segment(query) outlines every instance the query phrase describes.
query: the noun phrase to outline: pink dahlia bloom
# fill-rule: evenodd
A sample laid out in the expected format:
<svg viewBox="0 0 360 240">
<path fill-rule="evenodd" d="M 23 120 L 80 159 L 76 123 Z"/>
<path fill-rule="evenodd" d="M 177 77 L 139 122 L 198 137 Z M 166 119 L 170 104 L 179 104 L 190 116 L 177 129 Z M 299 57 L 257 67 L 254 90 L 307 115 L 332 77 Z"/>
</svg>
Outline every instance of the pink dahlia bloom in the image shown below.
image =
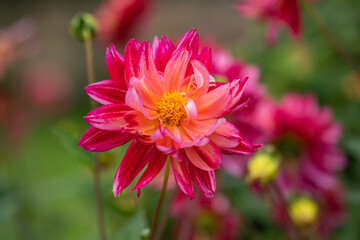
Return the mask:
<svg viewBox="0 0 360 240">
<path fill-rule="evenodd" d="M 341 136 L 341 128 L 339 124 L 334 121 L 330 108 L 320 108 L 316 100 L 313 96 L 309 95 L 287 94 L 279 104 L 274 107 L 273 112 L 263 119 L 263 121 L 273 123 L 266 126 L 269 133 L 273 136 L 271 142 L 279 153 L 282 159 L 281 170 L 279 174 L 279 183 L 283 189 L 295 188 L 298 189 L 306 189 L 312 191 L 316 191 L 319 189 L 331 189 L 338 184 L 336 173 L 344 167 L 346 163 L 346 158 L 340 150 L 337 145 Z"/>
<path fill-rule="evenodd" d="M 266 39 L 269 44 L 273 44 L 277 41 L 278 29 L 281 24 L 285 24 L 290 30 L 293 36 L 297 37 L 301 35 L 301 27 L 300 0 L 245 0 L 245 2 L 239 3 L 237 7 L 238 12 L 246 17 L 260 19 L 265 21 L 270 26 L 266 35 Z"/>
<path fill-rule="evenodd" d="M 196 240 L 194 239 L 211 240 L 232 240 L 239 239 L 241 231 L 241 217 L 236 209 L 233 209 L 230 202 L 225 195 L 220 194 L 215 196 L 214 198 L 206 198 L 199 196 L 196 200 L 192 201 L 185 197 L 185 195 L 180 192 L 175 197 L 172 207 L 172 214 L 176 221 L 176 227 L 175 232 L 177 239 Z"/>
<path fill-rule="evenodd" d="M 181 190 L 192 199 L 194 195 L 193 181 L 208 198 L 214 195 L 216 182 L 214 170 L 219 168 L 222 160 L 222 151 L 231 154 L 252 154 L 258 146 L 250 144 L 234 125 L 226 121 L 224 117 L 234 111 L 242 108 L 247 104 L 240 101 L 247 80 L 237 80 L 227 84 L 217 84 L 209 73 L 207 67 L 211 59 L 211 51 L 205 47 L 199 54 L 198 45 L 198 35 L 194 29 L 186 34 L 176 48 L 164 35 L 160 40 L 155 36 L 152 48 L 148 42 L 129 41 L 126 47 L 124 57 L 114 50 L 113 46 L 107 50 L 107 66 L 112 80 L 102 81 L 88 86 L 86 90 L 90 97 L 105 105 L 90 112 L 84 119 L 92 126 L 81 139 L 79 145 L 87 150 L 94 151 L 105 151 L 132 141 L 119 167 L 115 177 L 113 191 L 115 195 L 121 194 L 122 190 L 129 185 L 136 176 L 147 165 L 146 169 L 133 190 L 143 188 L 160 172 L 169 156 L 173 173 L 176 181 Z"/>
<path fill-rule="evenodd" d="M 343 224 L 346 220 L 347 215 L 345 207 L 345 198 L 344 200 L 345 193 L 341 186 L 338 185 L 333 188 L 322 191 L 312 193 L 305 191 L 298 191 L 295 189 L 293 189 L 292 193 L 287 195 L 288 202 L 289 206 L 292 198 L 293 199 L 304 197 L 311 199 L 316 205 L 317 211 L 316 218 L 315 222 L 310 225 L 307 230 L 310 234 L 318 239 L 328 239 L 332 231 Z M 273 210 L 276 214 L 275 219 L 278 223 L 288 226 L 288 218 L 286 217 L 287 213 L 284 211 L 288 211 L 286 206 L 278 206 L 278 208 Z M 289 232 L 294 230 L 288 229 Z"/>
<path fill-rule="evenodd" d="M 133 32 L 134 28 L 138 25 L 149 6 L 151 2 L 150 0 L 106 0 L 99 8 L 96 14 L 99 26 L 99 31 L 98 36 L 101 42 L 102 42 L 106 45 L 113 42 L 117 43 L 121 43 L 130 37 Z"/>
</svg>

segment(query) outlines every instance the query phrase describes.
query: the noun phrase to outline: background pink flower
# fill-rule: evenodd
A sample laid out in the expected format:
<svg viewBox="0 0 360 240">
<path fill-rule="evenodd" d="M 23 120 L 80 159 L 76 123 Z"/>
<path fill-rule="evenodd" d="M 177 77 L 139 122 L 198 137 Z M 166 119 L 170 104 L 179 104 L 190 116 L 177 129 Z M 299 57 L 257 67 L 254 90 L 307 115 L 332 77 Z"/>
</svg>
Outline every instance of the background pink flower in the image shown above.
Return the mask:
<svg viewBox="0 0 360 240">
<path fill-rule="evenodd" d="M 122 43 L 126 41 L 133 34 L 134 30 L 141 21 L 144 16 L 143 16 L 150 6 L 152 2 L 151 0 L 105 0 L 103 4 L 99 8 L 97 11 L 97 18 L 99 26 L 99 30 L 98 35 L 99 40 L 105 44 L 116 43 Z"/>
<path fill-rule="evenodd" d="M 246 1 L 239 3 L 237 7 L 238 12 L 246 17 L 259 19 L 265 21 L 268 25 L 268 30 L 266 35 L 266 39 L 269 44 L 273 44 L 277 41 L 278 29 L 280 25 L 286 25 L 289 29 L 294 37 L 297 37 L 301 35 L 301 10 L 299 4 L 301 3 L 300 0 L 246 0 Z"/>
</svg>

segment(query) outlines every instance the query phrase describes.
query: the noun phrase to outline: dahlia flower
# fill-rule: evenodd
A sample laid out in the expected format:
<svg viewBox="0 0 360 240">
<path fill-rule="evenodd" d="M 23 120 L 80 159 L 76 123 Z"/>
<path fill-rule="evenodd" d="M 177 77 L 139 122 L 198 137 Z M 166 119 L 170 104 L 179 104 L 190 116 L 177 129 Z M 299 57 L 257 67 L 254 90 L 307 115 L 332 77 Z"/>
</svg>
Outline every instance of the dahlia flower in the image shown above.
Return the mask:
<svg viewBox="0 0 360 240">
<path fill-rule="evenodd" d="M 238 3 L 237 8 L 238 12 L 246 17 L 252 18 L 261 19 L 267 22 L 269 26 L 268 31 L 266 35 L 266 39 L 269 44 L 274 44 L 277 40 L 278 31 L 279 25 L 284 24 L 289 28 L 293 36 L 297 37 L 301 35 L 301 27 L 300 0 L 247 0 L 243 3 Z"/>
<path fill-rule="evenodd" d="M 225 195 L 218 194 L 211 199 L 199 196 L 195 201 L 189 201 L 184 194 L 178 192 L 174 199 L 173 204 L 171 209 L 171 213 L 176 222 L 176 227 L 174 233 L 178 239 L 184 239 L 188 240 L 197 239 L 228 240 L 232 240 L 239 239 L 241 231 L 241 217 L 237 210 L 232 207 L 230 202 Z"/>
<path fill-rule="evenodd" d="M 134 28 L 138 25 L 146 11 L 149 7 L 151 0 L 106 0 L 99 8 L 96 14 L 99 26 L 99 31 L 98 36 L 101 42 L 107 45 L 112 42 L 119 43 L 123 43 L 127 39 L 128 39 L 133 32 Z"/>
<path fill-rule="evenodd" d="M 276 220 L 281 224 L 288 225 L 288 219 L 285 211 L 288 211 L 291 218 L 294 223 L 300 231 L 300 233 L 307 234 L 311 234 L 311 236 L 316 236 L 322 239 L 328 237 L 329 235 L 335 228 L 344 223 L 346 218 L 344 192 L 338 184 L 334 188 L 314 193 L 293 189 L 292 195 L 288 195 L 287 198 L 289 203 L 287 208 L 280 206 L 274 211 L 277 213 Z"/>
<path fill-rule="evenodd" d="M 165 35 L 159 40 L 156 36 L 152 46 L 146 41 L 140 43 L 135 40 L 130 40 L 125 49 L 124 57 L 119 54 L 112 45 L 107 51 L 107 66 L 112 80 L 106 80 L 90 85 L 86 89 L 87 93 L 94 99 L 104 105 L 90 112 L 84 119 L 92 126 L 81 138 L 79 145 L 88 151 L 105 151 L 132 141 L 115 175 L 113 192 L 115 196 L 119 195 L 132 181 L 147 164 L 146 169 L 133 190 L 139 190 L 150 182 L 162 169 L 169 155 L 173 173 L 178 186 L 190 198 L 194 197 L 193 181 L 208 198 L 214 195 L 216 182 L 214 170 L 219 168 L 222 160 L 222 153 L 233 154 L 251 154 L 260 146 L 250 144 L 234 125 L 226 121 L 224 117 L 234 111 L 239 110 L 246 106 L 247 102 L 242 101 L 241 97 L 245 87 L 246 79 L 239 79 L 226 84 L 216 83 L 207 68 L 210 66 L 211 52 L 209 48 L 204 48 L 199 52 L 198 35 L 194 29 L 185 35 L 175 48 Z"/>
<path fill-rule="evenodd" d="M 320 108 L 316 100 L 313 96 L 309 95 L 287 94 L 280 103 L 276 104 L 266 120 L 264 117 L 262 121 L 271 123 L 264 127 L 272 136 L 270 144 L 274 145 L 276 151 L 281 155 L 282 161 L 279 173 L 279 183 L 282 189 L 288 189 L 294 188 L 299 189 L 306 189 L 312 191 L 316 191 L 320 189 L 330 189 L 338 184 L 336 173 L 346 165 L 346 159 L 343 154 L 337 146 L 341 135 L 341 128 L 339 124 L 335 122 L 329 108 Z"/>
</svg>

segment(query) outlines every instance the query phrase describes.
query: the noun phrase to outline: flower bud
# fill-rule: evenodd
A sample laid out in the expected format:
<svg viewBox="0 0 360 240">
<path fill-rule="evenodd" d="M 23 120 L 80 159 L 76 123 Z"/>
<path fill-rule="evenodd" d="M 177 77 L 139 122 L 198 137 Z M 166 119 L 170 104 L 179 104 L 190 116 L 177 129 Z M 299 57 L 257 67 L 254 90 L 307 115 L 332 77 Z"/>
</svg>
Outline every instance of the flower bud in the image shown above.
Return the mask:
<svg viewBox="0 0 360 240">
<path fill-rule="evenodd" d="M 83 12 L 84 13 L 79 13 L 74 16 L 71 21 L 70 26 L 70 31 L 74 37 L 81 41 L 86 41 L 84 40 L 92 39 L 95 37 L 97 32 L 98 26 L 97 22 L 93 15 Z"/>
<path fill-rule="evenodd" d="M 311 199 L 304 197 L 300 198 L 299 198 L 292 202 L 289 208 L 289 214 L 291 218 L 296 225 L 300 227 L 311 225 L 315 222 L 318 216 L 318 206 L 316 202 Z"/>
<path fill-rule="evenodd" d="M 271 154 L 267 153 L 258 153 L 249 161 L 248 166 L 248 174 L 246 178 L 247 183 L 251 183 L 255 181 L 259 181 L 262 183 L 267 183 L 274 179 L 278 171 L 279 166 L 279 162 L 277 158 Z"/>
</svg>

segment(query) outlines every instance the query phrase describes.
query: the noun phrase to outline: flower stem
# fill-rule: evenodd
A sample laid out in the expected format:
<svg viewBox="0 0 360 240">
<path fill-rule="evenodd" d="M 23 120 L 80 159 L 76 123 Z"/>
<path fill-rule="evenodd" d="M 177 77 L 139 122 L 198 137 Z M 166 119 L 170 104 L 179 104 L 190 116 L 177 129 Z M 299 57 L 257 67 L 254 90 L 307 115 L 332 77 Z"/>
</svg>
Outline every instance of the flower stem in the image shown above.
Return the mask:
<svg viewBox="0 0 360 240">
<path fill-rule="evenodd" d="M 168 158 L 166 165 L 166 169 L 165 173 L 164 180 L 160 196 L 156 209 L 152 224 L 149 240 L 153 240 L 155 235 L 155 231 L 157 226 L 158 219 L 163 201 L 166 193 L 169 176 L 170 170 L 170 161 Z"/>
<path fill-rule="evenodd" d="M 306 8 L 312 20 L 326 39 L 328 40 L 330 44 L 333 48 L 348 66 L 354 70 L 356 74 L 360 77 L 360 69 L 359 65 L 337 38 L 336 36 L 329 27 L 324 20 L 321 15 L 312 2 L 308 1 L 304 1 L 305 8 Z"/>
<path fill-rule="evenodd" d="M 95 153 L 94 155 L 95 166 L 93 174 L 94 193 L 95 195 L 98 224 L 99 232 L 99 240 L 106 240 L 106 234 L 104 216 L 103 205 L 101 193 L 100 173 L 99 154 Z M 89 37 L 84 40 L 85 47 L 86 61 L 87 66 L 88 84 L 95 83 L 95 79 L 94 62 L 92 47 L 92 39 Z M 90 99 L 90 105 L 91 109 L 95 109 L 97 107 L 97 103 L 94 100 Z"/>
<path fill-rule="evenodd" d="M 289 229 L 290 238 L 295 239 L 300 239 L 300 235 L 296 226 L 292 220 L 288 212 L 288 205 L 286 200 L 284 196 L 280 190 L 276 182 L 277 181 L 274 181 L 267 184 L 266 188 L 267 192 L 270 203 L 271 204 L 277 205 L 277 208 L 275 206 L 275 209 L 282 209 L 284 210 L 284 212 L 286 220 L 286 224 Z"/>
</svg>

